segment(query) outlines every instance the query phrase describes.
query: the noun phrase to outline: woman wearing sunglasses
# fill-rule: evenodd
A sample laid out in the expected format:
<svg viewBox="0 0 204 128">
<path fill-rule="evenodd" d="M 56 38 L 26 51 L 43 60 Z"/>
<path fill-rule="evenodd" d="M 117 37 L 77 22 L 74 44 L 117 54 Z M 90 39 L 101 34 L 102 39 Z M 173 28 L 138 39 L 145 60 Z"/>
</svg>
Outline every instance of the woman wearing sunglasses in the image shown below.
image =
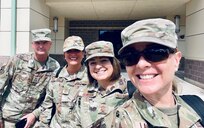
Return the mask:
<svg viewBox="0 0 204 128">
<path fill-rule="evenodd" d="M 200 118 L 195 111 L 184 102 L 173 90 L 174 82 L 173 82 L 175 74 L 179 66 L 179 62 L 181 58 L 181 52 L 177 48 L 177 36 L 175 32 L 175 27 L 174 23 L 168 20 L 164 19 L 149 19 L 145 20 L 139 21 L 129 26 L 122 31 L 121 35 L 123 46 L 119 51 L 119 55 L 121 56 L 121 60 L 126 67 L 127 72 L 129 77 L 131 81 L 137 89 L 132 98 L 116 109 L 103 119 L 107 127 L 132 128 L 162 127 L 173 128 L 202 127 L 200 123 Z"/>
<path fill-rule="evenodd" d="M 89 85 L 80 91 L 79 96 L 77 108 L 77 113 L 79 121 L 79 125 L 84 128 L 88 127 L 100 127 L 98 126 L 98 122 L 94 122 L 109 113 L 116 107 L 120 105 L 125 102 L 128 98 L 127 87 L 127 83 L 124 77 L 121 76 L 120 71 L 121 71 L 119 62 L 114 56 L 113 46 L 111 42 L 105 41 L 98 41 L 90 44 L 85 48 L 86 54 L 86 61 L 88 72 Z"/>
</svg>

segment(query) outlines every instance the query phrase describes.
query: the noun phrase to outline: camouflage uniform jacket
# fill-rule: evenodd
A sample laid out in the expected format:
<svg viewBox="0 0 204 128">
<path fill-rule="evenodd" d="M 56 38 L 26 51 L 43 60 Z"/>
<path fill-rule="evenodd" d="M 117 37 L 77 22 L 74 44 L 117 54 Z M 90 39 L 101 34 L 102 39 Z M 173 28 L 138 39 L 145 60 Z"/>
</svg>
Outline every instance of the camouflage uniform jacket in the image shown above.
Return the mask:
<svg viewBox="0 0 204 128">
<path fill-rule="evenodd" d="M 194 110 L 183 101 L 180 97 L 175 95 L 175 99 L 177 103 L 178 107 L 178 116 L 179 126 L 173 122 L 169 120 L 168 116 L 155 107 L 153 106 L 148 102 L 136 91 L 136 92 L 133 97 L 113 112 L 109 114 L 106 118 L 101 120 L 102 124 L 101 123 L 102 126 L 106 125 L 107 128 L 150 128 L 154 127 L 173 128 L 177 128 L 175 127 L 182 128 L 200 128 L 202 127 L 200 123 L 199 122 L 200 118 Z"/>
<path fill-rule="evenodd" d="M 78 103 L 77 108 L 76 106 L 77 111 L 78 119 L 80 125 L 84 128 L 89 127 L 93 127 L 88 125 L 90 125 L 98 119 L 103 117 L 107 114 L 111 112 L 116 107 L 120 105 L 125 102 L 128 98 L 127 87 L 127 80 L 126 82 L 125 78 L 122 77 L 116 81 L 111 87 L 103 91 L 100 90 L 100 86 L 95 82 L 94 85 L 88 86 L 88 88 L 85 88 L 80 91 L 79 96 L 80 96 L 77 103 Z"/>
<path fill-rule="evenodd" d="M 1 108 L 0 112 L 1 117 L 2 119 L 2 115 L 4 120 L 6 120 L 14 122 L 18 120 L 24 115 L 32 112 L 42 101 L 45 94 L 46 88 L 47 85 L 54 71 L 60 66 L 58 62 L 49 56 L 47 61 L 45 65 L 41 66 L 41 64 L 35 60 L 34 59 L 34 54 L 32 53 L 28 53 L 26 54 L 19 54 L 11 58 L 6 65 L 2 66 L 2 69 L 0 75 L 0 94 Z"/>
<path fill-rule="evenodd" d="M 67 128 L 72 127 L 70 123 L 71 121 L 71 115 L 72 110 L 74 107 L 78 93 L 78 89 L 82 87 L 82 86 L 86 86 L 88 83 L 87 70 L 85 66 L 82 66 L 82 67 L 79 72 L 73 75 L 69 75 L 65 66 L 60 72 L 58 78 L 54 77 L 52 77 L 48 87 L 45 99 L 41 106 L 34 112 L 38 113 L 42 112 L 42 113 L 39 118 L 40 122 L 37 126 L 42 127 L 48 127 L 48 126 L 51 120 L 51 122 L 50 127 L 55 128 Z M 53 117 L 52 116 L 53 103 L 56 107 L 56 111 Z"/>
</svg>

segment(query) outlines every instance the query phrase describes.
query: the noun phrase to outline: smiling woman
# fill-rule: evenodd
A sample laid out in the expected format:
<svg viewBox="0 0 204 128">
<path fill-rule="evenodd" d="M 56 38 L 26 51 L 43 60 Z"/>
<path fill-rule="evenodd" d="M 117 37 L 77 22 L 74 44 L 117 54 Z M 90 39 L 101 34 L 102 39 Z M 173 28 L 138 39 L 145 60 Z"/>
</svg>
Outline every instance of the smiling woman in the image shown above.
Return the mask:
<svg viewBox="0 0 204 128">
<path fill-rule="evenodd" d="M 111 63 L 109 58 L 107 57 L 97 57 L 93 58 L 88 61 L 88 65 L 90 73 L 91 76 L 98 81 L 98 84 L 104 88 L 105 90 L 108 85 L 106 82 L 108 82 L 113 72 L 113 67 Z"/>
<path fill-rule="evenodd" d="M 66 61 L 66 65 L 58 70 L 55 76 L 52 77 L 47 90 L 45 99 L 42 105 L 35 111 L 40 112 L 41 112 L 41 115 L 37 124 L 37 126 L 42 127 L 44 126 L 52 128 L 61 127 L 70 127 L 72 120 L 70 117 L 72 117 L 72 116 L 71 112 L 75 105 L 76 98 L 78 94 L 78 89 L 88 84 L 87 71 L 85 66 L 82 62 L 82 60 L 84 56 L 84 44 L 82 38 L 78 36 L 69 36 L 69 37 L 65 39 L 63 47 L 64 57 Z"/>
<path fill-rule="evenodd" d="M 120 74 L 120 66 L 119 62 L 115 57 L 112 43 L 107 41 L 98 41 L 90 44 L 85 48 L 86 54 L 86 61 L 85 59 L 88 69 L 88 74 L 89 82 L 88 87 L 83 87 L 85 88 L 81 89 L 77 104 L 77 116 L 79 120 L 78 121 L 78 125 L 80 125 L 83 127 L 95 127 L 98 125 L 95 121 L 105 116 L 109 113 L 116 107 L 120 105 L 128 99 L 127 86 L 127 82 L 125 78 Z"/>
<path fill-rule="evenodd" d="M 127 73 L 133 85 L 137 88 L 133 95 L 131 99 L 126 102 L 122 105 L 118 107 L 104 118 L 101 123 L 107 127 L 116 128 L 136 128 L 153 127 L 180 128 L 201 127 L 201 119 L 195 111 L 195 109 L 188 106 L 188 105 L 179 95 L 174 92 L 173 86 L 176 87 L 176 83 L 172 82 L 174 81 L 175 73 L 178 69 L 181 56 L 181 52 L 177 48 L 177 36 L 175 32 L 175 24 L 171 21 L 166 19 L 157 18 L 153 19 L 149 19 L 138 21 L 131 25 L 125 28 L 121 33 L 121 38 L 123 43 L 123 47 L 119 50 L 119 54 L 125 65 Z"/>
</svg>

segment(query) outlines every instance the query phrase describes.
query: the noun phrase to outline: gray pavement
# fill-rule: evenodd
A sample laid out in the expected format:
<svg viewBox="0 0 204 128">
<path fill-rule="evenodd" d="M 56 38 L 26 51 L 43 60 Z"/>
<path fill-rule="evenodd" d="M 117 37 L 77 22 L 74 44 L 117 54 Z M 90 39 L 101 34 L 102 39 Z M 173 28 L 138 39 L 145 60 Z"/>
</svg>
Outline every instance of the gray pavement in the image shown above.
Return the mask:
<svg viewBox="0 0 204 128">
<path fill-rule="evenodd" d="M 175 79 L 179 87 L 179 94 L 184 95 L 195 95 L 199 96 L 203 101 L 204 99 L 204 89 L 201 88 L 197 86 L 187 82 L 184 80 L 178 77 L 175 77 Z"/>
</svg>

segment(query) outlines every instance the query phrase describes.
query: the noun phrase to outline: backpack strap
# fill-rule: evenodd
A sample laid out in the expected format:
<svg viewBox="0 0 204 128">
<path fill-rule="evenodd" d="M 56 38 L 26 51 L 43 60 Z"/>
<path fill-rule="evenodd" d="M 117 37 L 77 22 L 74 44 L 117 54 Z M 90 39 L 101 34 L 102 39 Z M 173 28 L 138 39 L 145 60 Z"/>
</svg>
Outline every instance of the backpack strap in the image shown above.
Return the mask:
<svg viewBox="0 0 204 128">
<path fill-rule="evenodd" d="M 57 71 L 55 75 L 56 79 L 59 75 L 59 74 L 63 68 L 63 66 L 61 66 Z"/>
<path fill-rule="evenodd" d="M 130 99 L 135 91 L 136 91 L 136 87 L 133 85 L 131 81 L 127 81 L 127 88 L 129 97 Z"/>
<path fill-rule="evenodd" d="M 192 107 L 201 118 L 201 122 L 200 122 L 203 127 L 204 125 L 204 110 L 203 112 L 204 106 L 204 101 L 199 97 L 195 95 L 183 95 L 181 96 L 180 96 L 188 105 Z"/>
</svg>

